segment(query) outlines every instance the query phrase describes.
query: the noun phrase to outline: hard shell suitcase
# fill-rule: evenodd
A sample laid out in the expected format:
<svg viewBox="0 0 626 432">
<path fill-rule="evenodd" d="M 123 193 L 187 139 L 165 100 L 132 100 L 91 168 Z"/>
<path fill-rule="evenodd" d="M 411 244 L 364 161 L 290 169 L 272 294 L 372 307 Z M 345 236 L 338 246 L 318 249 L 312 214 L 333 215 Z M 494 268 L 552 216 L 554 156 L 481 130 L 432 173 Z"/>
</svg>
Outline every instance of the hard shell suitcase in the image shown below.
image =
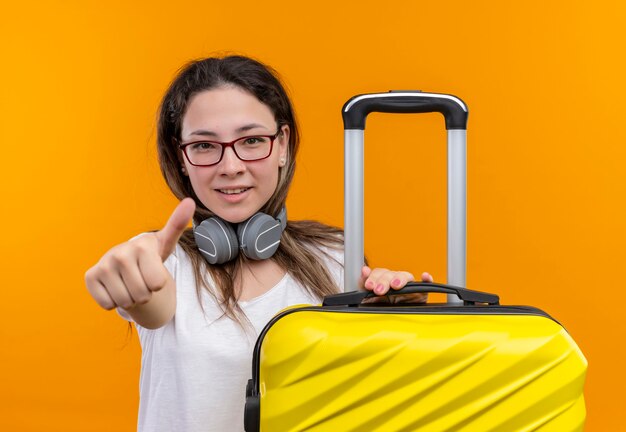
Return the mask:
<svg viewBox="0 0 626 432">
<path fill-rule="evenodd" d="M 246 431 L 560 431 L 583 431 L 585 416 L 583 389 L 587 364 L 582 353 L 561 325 L 541 310 L 525 306 L 501 306 L 497 295 L 462 289 L 465 284 L 465 134 L 468 108 L 455 96 L 417 92 L 390 92 L 355 96 L 344 105 L 346 190 L 345 233 L 345 293 L 326 297 L 322 306 L 303 306 L 286 309 L 269 322 L 257 340 L 254 352 L 252 378 L 248 384 L 245 417 Z M 366 116 L 371 112 L 440 112 L 445 115 L 448 137 L 448 284 L 413 283 L 391 295 L 416 292 L 443 292 L 448 294 L 448 303 L 442 304 L 361 303 L 363 299 L 374 294 L 356 290 L 363 259 L 363 134 Z"/>
</svg>

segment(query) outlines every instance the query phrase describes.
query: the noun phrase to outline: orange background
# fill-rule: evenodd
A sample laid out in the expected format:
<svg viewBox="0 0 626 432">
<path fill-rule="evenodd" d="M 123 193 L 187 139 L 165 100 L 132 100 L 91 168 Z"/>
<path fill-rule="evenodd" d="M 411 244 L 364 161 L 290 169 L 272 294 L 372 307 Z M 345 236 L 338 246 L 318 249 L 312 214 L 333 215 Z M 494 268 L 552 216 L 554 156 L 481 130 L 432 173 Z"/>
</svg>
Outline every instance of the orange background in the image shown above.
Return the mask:
<svg viewBox="0 0 626 432">
<path fill-rule="evenodd" d="M 621 419 L 626 402 L 624 361 L 626 328 L 622 305 L 626 208 L 624 101 L 626 96 L 624 59 L 626 5 L 621 1 L 530 0 L 522 3 L 484 1 L 308 2 L 246 1 L 128 2 L 106 1 L 13 2 L 0 10 L 0 100 L 2 260 L 0 347 L 0 431 L 130 431 L 135 429 L 140 351 L 136 336 L 116 314 L 99 309 L 84 289 L 83 274 L 108 248 L 140 232 L 160 227 L 176 204 L 159 175 L 154 147 L 156 107 L 164 89 L 183 62 L 219 51 L 232 51 L 257 57 L 279 69 L 290 89 L 302 125 L 303 139 L 298 172 L 288 202 L 291 219 L 314 218 L 342 226 L 343 138 L 340 108 L 354 94 L 392 89 L 415 89 L 456 94 L 470 106 L 468 141 L 468 287 L 499 293 L 504 304 L 531 304 L 548 311 L 565 325 L 590 361 L 587 384 L 588 431 L 626 430 Z M 441 115 L 396 116 L 371 115 L 366 134 L 366 253 L 375 265 L 433 273 L 437 280 L 445 281 L 445 133 Z"/>
</svg>

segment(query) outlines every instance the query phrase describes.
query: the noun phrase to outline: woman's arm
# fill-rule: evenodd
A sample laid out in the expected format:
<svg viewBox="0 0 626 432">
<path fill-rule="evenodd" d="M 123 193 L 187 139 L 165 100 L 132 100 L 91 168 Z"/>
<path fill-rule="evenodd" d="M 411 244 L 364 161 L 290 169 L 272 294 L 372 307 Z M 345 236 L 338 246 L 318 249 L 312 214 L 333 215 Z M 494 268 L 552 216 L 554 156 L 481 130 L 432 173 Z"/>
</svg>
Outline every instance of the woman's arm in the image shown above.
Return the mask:
<svg viewBox="0 0 626 432">
<path fill-rule="evenodd" d="M 191 199 L 184 199 L 176 208 L 162 230 L 144 235 L 114 247 L 103 256 L 98 263 L 86 272 L 85 281 L 88 290 L 96 302 L 103 308 L 109 310 L 119 307 L 127 311 L 136 323 L 143 327 L 154 329 L 163 326 L 173 318 L 176 306 L 176 291 L 175 282 L 163 263 L 174 250 L 179 239 L 189 222 L 195 210 L 195 202 Z"/>
</svg>

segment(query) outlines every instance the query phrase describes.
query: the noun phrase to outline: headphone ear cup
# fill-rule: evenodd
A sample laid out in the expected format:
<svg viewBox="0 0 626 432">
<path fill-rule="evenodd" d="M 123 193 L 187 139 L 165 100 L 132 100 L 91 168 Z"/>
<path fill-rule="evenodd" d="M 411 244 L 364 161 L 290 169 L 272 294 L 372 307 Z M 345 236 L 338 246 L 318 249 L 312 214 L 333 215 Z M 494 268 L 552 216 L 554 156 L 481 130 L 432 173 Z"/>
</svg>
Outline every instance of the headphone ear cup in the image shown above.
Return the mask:
<svg viewBox="0 0 626 432">
<path fill-rule="evenodd" d="M 240 247 L 243 253 L 249 258 L 255 260 L 261 260 L 269 258 L 275 253 L 280 244 L 280 240 L 283 229 L 281 225 L 280 221 L 264 213 L 258 213 L 243 223 L 239 224 L 237 231 Z"/>
<path fill-rule="evenodd" d="M 230 224 L 217 217 L 212 217 L 205 220 L 198 226 L 194 228 L 194 237 L 199 250 L 205 259 L 211 264 L 222 264 L 235 258 L 238 253 L 238 245 L 237 236 L 234 230 Z"/>
</svg>

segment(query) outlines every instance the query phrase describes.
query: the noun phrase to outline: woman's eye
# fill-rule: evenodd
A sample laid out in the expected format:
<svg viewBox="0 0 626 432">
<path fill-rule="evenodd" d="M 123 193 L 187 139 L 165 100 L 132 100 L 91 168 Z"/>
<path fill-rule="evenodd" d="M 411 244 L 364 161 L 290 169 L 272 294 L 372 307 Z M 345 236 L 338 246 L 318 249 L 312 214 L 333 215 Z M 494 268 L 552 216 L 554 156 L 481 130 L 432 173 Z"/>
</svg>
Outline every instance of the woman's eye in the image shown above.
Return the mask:
<svg viewBox="0 0 626 432">
<path fill-rule="evenodd" d="M 194 144 L 190 146 L 192 151 L 208 151 L 215 150 L 217 146 L 215 144 L 208 142 L 200 142 Z"/>
<path fill-rule="evenodd" d="M 267 139 L 264 137 L 249 137 L 243 142 L 247 145 L 251 145 L 264 143 Z"/>
</svg>

